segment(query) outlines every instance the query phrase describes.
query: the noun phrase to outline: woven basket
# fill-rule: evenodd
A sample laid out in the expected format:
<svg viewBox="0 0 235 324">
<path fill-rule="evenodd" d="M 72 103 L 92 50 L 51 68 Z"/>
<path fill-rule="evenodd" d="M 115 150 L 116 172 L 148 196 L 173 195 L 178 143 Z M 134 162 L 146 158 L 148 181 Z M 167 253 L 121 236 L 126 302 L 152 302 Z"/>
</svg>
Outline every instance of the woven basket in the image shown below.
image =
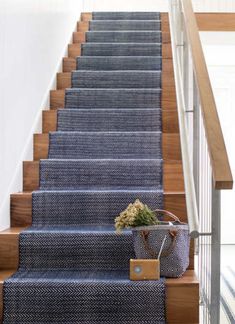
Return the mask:
<svg viewBox="0 0 235 324">
<path fill-rule="evenodd" d="M 164 244 L 160 259 L 160 275 L 164 277 L 181 277 L 188 267 L 189 263 L 189 252 L 190 242 L 189 229 L 187 224 L 180 221 L 178 217 L 167 211 L 158 209 L 155 210 L 156 214 L 166 215 L 173 219 L 174 221 L 170 223 L 160 222 L 160 225 L 144 226 L 136 227 L 132 229 L 135 254 L 137 259 L 157 259 L 163 241 L 166 235 L 165 245 Z"/>
</svg>

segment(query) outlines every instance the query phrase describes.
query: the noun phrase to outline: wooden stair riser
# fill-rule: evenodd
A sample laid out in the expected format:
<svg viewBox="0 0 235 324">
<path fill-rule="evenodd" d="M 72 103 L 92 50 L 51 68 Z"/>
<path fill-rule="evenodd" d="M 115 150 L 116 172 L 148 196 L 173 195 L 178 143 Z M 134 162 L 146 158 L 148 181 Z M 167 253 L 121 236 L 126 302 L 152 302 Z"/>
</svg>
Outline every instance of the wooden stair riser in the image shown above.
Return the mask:
<svg viewBox="0 0 235 324">
<path fill-rule="evenodd" d="M 28 226 L 32 224 L 32 195 L 31 191 L 26 193 L 16 193 L 11 195 L 11 227 L 21 227 Z M 164 209 L 168 210 L 179 216 L 182 221 L 187 222 L 187 214 L 186 209 L 185 196 L 184 192 L 164 192 Z"/>
<path fill-rule="evenodd" d="M 64 59 L 63 57 L 63 72 L 71 72 L 77 69 L 76 64 L 76 59 L 74 58 L 65 57 Z M 173 64 L 172 58 L 163 58 L 162 61 L 163 71 L 166 72 L 170 72 L 172 73 L 172 77 L 174 77 Z"/>
<path fill-rule="evenodd" d="M 178 121 L 177 112 L 174 110 L 163 110 L 162 113 L 162 132 L 165 133 L 179 133 Z M 43 133 L 46 133 L 57 130 L 57 111 L 55 110 L 46 110 L 44 111 L 43 112 L 43 116 L 42 129 Z"/>
<path fill-rule="evenodd" d="M 0 232 L 0 271 L 3 270 L 17 270 L 19 265 L 19 234 L 26 228 L 24 227 L 11 227 L 10 229 L 3 231 Z M 189 269 L 193 269 L 194 264 L 193 263 L 193 251 L 194 247 L 192 242 L 190 250 L 190 262 Z"/>
<path fill-rule="evenodd" d="M 168 14 L 166 13 L 162 13 L 161 16 L 161 31 L 164 32 L 169 32 L 169 25 L 168 20 L 169 22 Z M 80 32 L 85 32 L 89 30 L 89 22 L 91 19 L 88 21 L 79 21 L 77 24 L 77 31 Z"/>
<path fill-rule="evenodd" d="M 182 165 L 179 161 L 172 162 L 168 162 L 170 163 L 164 162 L 163 167 L 163 183 L 164 191 L 172 191 L 179 192 L 184 191 L 184 185 L 182 169 Z M 23 191 L 31 191 L 39 189 L 39 161 L 25 161 L 23 164 Z"/>
<path fill-rule="evenodd" d="M 86 33 L 81 31 L 77 32 L 74 32 L 73 35 L 73 43 L 80 43 L 78 44 L 86 42 Z M 162 32 L 162 44 L 167 44 L 171 43 L 171 39 L 170 34 L 169 32 Z M 144 42 L 143 45 L 144 46 L 145 46 Z"/>
<path fill-rule="evenodd" d="M 169 22 L 168 14 L 166 13 L 161 13 L 161 31 L 164 32 L 169 32 Z M 80 21 L 77 24 L 77 31 L 81 32 L 85 32 L 89 30 L 89 21 L 93 19 L 88 19 L 90 20 Z M 91 18 L 93 17 L 87 16 Z"/>
<path fill-rule="evenodd" d="M 166 64 L 167 65 L 163 66 L 163 70 L 161 80 L 162 78 L 162 89 L 166 89 L 166 92 L 168 88 L 173 88 L 175 87 L 173 71 L 172 72 L 171 66 Z M 72 73 L 70 72 L 59 72 L 61 73 L 57 73 L 57 89 L 60 90 L 73 87 L 72 86 Z M 170 62 L 171 62 L 171 60 L 167 60 Z"/>
<path fill-rule="evenodd" d="M 175 89 L 175 87 L 174 87 L 167 86 L 162 89 L 162 93 L 161 104 L 162 109 L 170 110 L 171 109 L 176 109 Z M 50 93 L 50 109 L 53 109 L 64 108 L 65 102 L 65 90 L 51 90 Z"/>
<path fill-rule="evenodd" d="M 179 135 L 180 134 L 163 133 L 162 136 L 162 155 L 164 160 L 181 160 L 180 140 Z M 43 134 L 34 134 L 34 160 L 46 159 L 48 158 L 49 138 L 49 134 L 45 133 Z"/>
<path fill-rule="evenodd" d="M 92 20 L 92 13 L 88 12 L 89 13 L 81 13 L 81 21 L 88 21 Z"/>
<path fill-rule="evenodd" d="M 179 279 L 166 279 L 166 319 L 168 324 L 181 324 L 185 323 L 190 324 L 194 324 L 199 323 L 199 290 L 198 283 L 194 275 L 194 271 L 190 270 L 186 272 L 185 276 Z M 0 323 L 2 323 L 3 317 L 3 281 L 12 275 L 13 271 L 0 271 Z"/>
<path fill-rule="evenodd" d="M 79 21 L 77 24 L 77 31 L 80 32 L 85 32 L 89 30 L 89 21 Z"/>
<path fill-rule="evenodd" d="M 69 44 L 68 47 L 68 57 L 70 58 L 74 58 L 74 60 L 77 56 L 81 56 L 81 44 L 77 43 L 73 44 Z M 172 58 L 172 52 L 171 45 L 170 43 L 166 43 L 162 45 L 162 58 L 166 59 L 168 58 Z M 144 47 L 144 42 L 143 45 Z"/>
</svg>

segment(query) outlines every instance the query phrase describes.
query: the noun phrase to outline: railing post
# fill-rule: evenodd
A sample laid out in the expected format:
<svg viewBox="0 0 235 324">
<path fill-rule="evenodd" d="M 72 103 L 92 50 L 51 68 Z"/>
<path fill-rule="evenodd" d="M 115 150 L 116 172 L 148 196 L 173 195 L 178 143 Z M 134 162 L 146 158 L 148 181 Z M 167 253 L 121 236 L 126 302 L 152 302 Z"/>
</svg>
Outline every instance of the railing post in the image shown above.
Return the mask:
<svg viewBox="0 0 235 324">
<path fill-rule="evenodd" d="M 212 231 L 211 244 L 211 309 L 210 311 L 211 323 L 216 324 L 220 324 L 220 270 L 221 248 L 221 194 L 220 190 L 214 190 L 214 185 L 212 182 L 212 197 L 211 204 L 212 204 L 211 208 L 212 213 L 211 224 Z"/>
<path fill-rule="evenodd" d="M 198 209 L 199 211 L 199 180 L 200 160 L 199 154 L 200 150 L 200 121 L 199 100 L 195 76 L 193 76 L 193 170 L 195 189 Z"/>
</svg>

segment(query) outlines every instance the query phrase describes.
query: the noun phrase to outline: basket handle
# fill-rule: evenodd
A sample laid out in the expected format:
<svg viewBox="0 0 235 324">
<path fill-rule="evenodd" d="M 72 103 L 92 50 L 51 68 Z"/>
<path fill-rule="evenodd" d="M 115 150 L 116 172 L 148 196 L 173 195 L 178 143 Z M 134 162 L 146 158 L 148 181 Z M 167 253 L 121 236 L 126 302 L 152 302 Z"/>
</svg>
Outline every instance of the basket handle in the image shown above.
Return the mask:
<svg viewBox="0 0 235 324">
<path fill-rule="evenodd" d="M 164 214 L 170 217 L 176 221 L 180 223 L 182 223 L 178 217 L 174 214 L 166 210 L 160 209 L 156 209 L 153 211 L 157 214 Z"/>
<path fill-rule="evenodd" d="M 157 255 L 155 251 L 151 248 L 149 244 L 148 239 L 150 232 L 147 230 L 143 231 L 141 231 L 140 234 L 143 241 L 144 245 L 145 248 L 152 257 L 152 258 L 157 259 Z M 165 257 L 169 256 L 173 249 L 174 249 L 176 242 L 176 240 L 178 232 L 177 230 L 169 230 L 169 232 L 171 239 L 171 243 L 169 247 L 166 251 L 162 252 L 161 257 Z"/>
</svg>

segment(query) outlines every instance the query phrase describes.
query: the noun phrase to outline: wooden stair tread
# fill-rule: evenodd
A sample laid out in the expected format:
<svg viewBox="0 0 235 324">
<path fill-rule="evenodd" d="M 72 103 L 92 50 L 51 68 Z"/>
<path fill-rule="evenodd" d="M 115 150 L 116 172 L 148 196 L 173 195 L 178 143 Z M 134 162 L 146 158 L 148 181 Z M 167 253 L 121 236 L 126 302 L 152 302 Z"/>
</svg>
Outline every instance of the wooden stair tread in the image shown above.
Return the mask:
<svg viewBox="0 0 235 324">
<path fill-rule="evenodd" d="M 164 160 L 164 161 L 171 160 L 177 161 L 180 160 L 181 162 L 181 155 L 180 140 L 179 133 L 162 133 L 162 156 Z M 42 133 L 38 134 L 34 134 L 34 160 L 36 161 L 42 159 L 47 159 L 48 157 L 49 141 L 49 134 L 47 133 Z"/>
<path fill-rule="evenodd" d="M 194 270 L 187 270 L 185 274 L 180 278 L 172 278 L 166 279 L 166 311 L 167 323 L 171 324 L 176 323 L 186 323 L 191 324 L 199 322 L 197 308 L 198 310 L 199 296 L 199 284 L 196 276 Z M 3 282 L 12 275 L 16 271 L 12 270 L 0 270 L 0 324 L 2 320 L 3 310 Z M 183 312 L 178 312 L 180 308 Z M 184 309 L 186 305 L 187 305 L 187 309 Z"/>
</svg>

